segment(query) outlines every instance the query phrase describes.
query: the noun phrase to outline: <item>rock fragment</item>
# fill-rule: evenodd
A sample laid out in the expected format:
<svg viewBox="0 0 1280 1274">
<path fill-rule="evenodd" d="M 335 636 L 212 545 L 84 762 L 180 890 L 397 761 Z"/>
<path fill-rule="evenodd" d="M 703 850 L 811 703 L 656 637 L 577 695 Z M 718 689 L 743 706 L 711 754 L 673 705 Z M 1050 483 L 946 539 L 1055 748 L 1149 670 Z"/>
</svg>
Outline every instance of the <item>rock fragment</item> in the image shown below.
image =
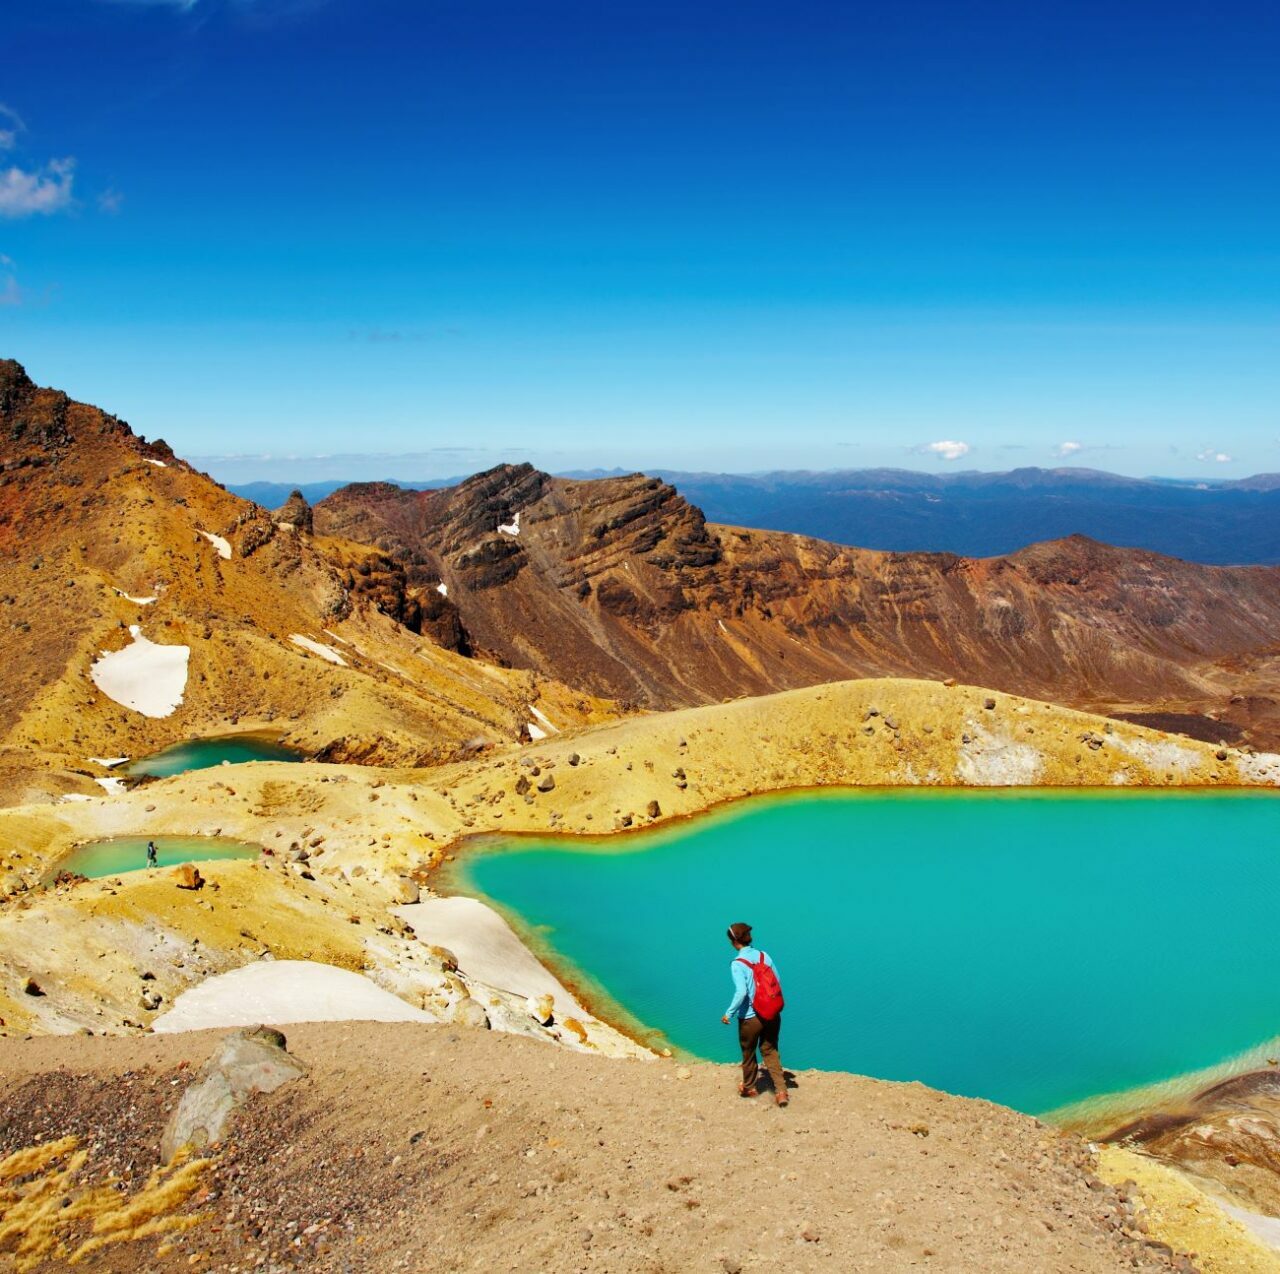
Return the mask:
<svg viewBox="0 0 1280 1274">
<path fill-rule="evenodd" d="M 197 1074 L 181 1098 L 165 1129 L 161 1143 L 161 1157 L 168 1163 L 183 1146 L 197 1149 L 221 1141 L 235 1111 L 254 1093 L 270 1093 L 285 1083 L 305 1075 L 306 1067 L 286 1051 L 286 1040 L 282 1033 L 271 1028 L 260 1026 L 236 1032 L 226 1038 Z"/>
</svg>

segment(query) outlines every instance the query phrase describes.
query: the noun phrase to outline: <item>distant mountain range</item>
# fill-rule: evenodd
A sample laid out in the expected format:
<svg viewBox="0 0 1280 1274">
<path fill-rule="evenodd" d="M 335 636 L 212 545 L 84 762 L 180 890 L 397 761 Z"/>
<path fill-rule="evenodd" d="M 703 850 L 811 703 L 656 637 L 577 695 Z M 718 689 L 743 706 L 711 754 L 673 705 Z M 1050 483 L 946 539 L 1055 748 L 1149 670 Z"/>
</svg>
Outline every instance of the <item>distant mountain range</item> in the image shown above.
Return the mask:
<svg viewBox="0 0 1280 1274">
<path fill-rule="evenodd" d="M 1009 553 L 1033 543 L 1080 534 L 1119 546 L 1140 548 L 1207 564 L 1280 564 L 1280 474 L 1265 474 L 1234 481 L 1187 481 L 1131 478 L 1083 468 L 1026 468 L 1003 473 L 965 472 L 941 475 L 889 469 L 822 472 L 797 471 L 742 475 L 656 470 L 651 474 L 673 485 L 712 522 L 802 534 L 836 543 L 899 552 L 936 551 L 983 558 Z M 260 482 L 230 486 L 233 492 L 269 508 L 281 504 L 293 488 L 285 484 Z M 303 495 L 313 504 L 346 485 L 340 480 L 302 485 Z M 412 491 L 455 486 L 458 478 L 396 484 Z M 579 479 L 621 476 L 619 472 L 601 470 L 560 475 Z"/>
</svg>

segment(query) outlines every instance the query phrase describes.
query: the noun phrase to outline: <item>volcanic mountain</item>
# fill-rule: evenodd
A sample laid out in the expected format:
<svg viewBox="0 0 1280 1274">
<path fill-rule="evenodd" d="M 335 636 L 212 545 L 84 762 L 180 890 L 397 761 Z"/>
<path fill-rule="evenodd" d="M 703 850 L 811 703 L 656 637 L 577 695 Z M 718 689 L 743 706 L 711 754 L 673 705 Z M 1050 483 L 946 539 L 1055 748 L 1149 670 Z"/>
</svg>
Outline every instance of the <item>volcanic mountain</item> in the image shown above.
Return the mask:
<svg viewBox="0 0 1280 1274">
<path fill-rule="evenodd" d="M 0 615 L 5 657 L 0 672 L 0 797 L 35 799 L 40 792 L 99 792 L 90 780 L 110 773 L 92 758 L 131 757 L 195 735 L 254 727 L 273 729 L 306 752 L 339 758 L 423 763 L 459 755 L 469 741 L 514 741 L 533 719 L 532 704 L 563 726 L 610 714 L 605 706 L 532 675 L 461 657 L 405 626 L 421 627 L 423 606 L 407 598 L 403 568 L 367 546 L 309 535 L 309 510 L 291 505 L 275 514 L 233 496 L 179 459 L 164 442 L 147 443 L 114 416 L 34 385 L 15 361 L 0 361 Z"/>
<path fill-rule="evenodd" d="M 634 704 L 664 709 L 854 677 L 883 676 L 950 677 L 1112 714 L 1133 714 L 1216 741 L 1248 739 L 1271 746 L 1280 735 L 1280 567 L 1209 567 L 1074 536 L 994 558 L 859 550 L 791 534 L 712 525 L 667 482 L 641 475 L 585 480 L 553 478 L 526 465 L 504 465 L 447 489 L 408 491 L 387 483 L 351 485 L 322 500 L 314 509 L 317 532 L 370 544 L 402 565 L 412 590 L 447 604 L 454 649 L 481 651 L 503 662 Z"/>
</svg>

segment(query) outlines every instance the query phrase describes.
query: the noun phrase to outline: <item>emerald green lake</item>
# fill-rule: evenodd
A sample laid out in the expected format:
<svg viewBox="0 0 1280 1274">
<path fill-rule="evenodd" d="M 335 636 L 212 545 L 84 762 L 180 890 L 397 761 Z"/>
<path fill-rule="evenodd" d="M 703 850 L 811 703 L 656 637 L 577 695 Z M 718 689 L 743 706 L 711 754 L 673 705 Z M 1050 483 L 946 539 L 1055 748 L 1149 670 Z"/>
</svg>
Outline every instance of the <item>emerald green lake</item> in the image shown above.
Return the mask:
<svg viewBox="0 0 1280 1274">
<path fill-rule="evenodd" d="M 1280 793 L 953 792 L 896 790 L 759 798 L 669 830 L 601 841 L 531 840 L 482 843 L 456 865 L 454 885 L 496 903 L 608 1013 L 609 1001 L 680 1049 L 710 1059 L 734 1061 L 735 1041 L 719 1019 L 731 997 L 727 924 L 745 920 L 778 964 L 786 997 L 781 1053 L 788 1068 L 842 1069 L 987 1098 L 1033 1113 L 1209 1067 L 1280 1035 Z"/>
<path fill-rule="evenodd" d="M 268 737 L 247 735 L 233 735 L 186 741 L 128 764 L 120 772 L 125 774 L 169 777 L 189 771 L 229 764 L 237 764 L 254 761 L 299 761 L 303 756 Z"/>
<path fill-rule="evenodd" d="M 164 836 L 148 837 L 130 836 L 95 842 L 78 847 L 56 865 L 56 871 L 69 871 L 92 879 L 146 868 L 146 847 L 149 840 L 156 842 L 158 867 L 171 867 L 184 863 L 243 858 L 256 859 L 262 851 L 258 846 L 221 838 Z"/>
</svg>

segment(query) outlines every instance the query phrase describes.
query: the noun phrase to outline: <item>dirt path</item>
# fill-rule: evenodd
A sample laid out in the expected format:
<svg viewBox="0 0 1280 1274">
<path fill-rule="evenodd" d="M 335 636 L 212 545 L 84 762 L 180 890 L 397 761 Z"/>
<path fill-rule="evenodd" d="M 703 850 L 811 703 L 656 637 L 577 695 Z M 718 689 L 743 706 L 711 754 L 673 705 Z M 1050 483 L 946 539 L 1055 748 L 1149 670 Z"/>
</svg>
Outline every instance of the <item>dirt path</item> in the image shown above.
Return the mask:
<svg viewBox="0 0 1280 1274">
<path fill-rule="evenodd" d="M 513 1270 L 702 1271 L 777 1270 L 1089 1272 L 1194 1268 L 1138 1234 L 1122 1195 L 1093 1178 L 1086 1146 L 1001 1107 L 847 1075 L 801 1072 L 785 1112 L 766 1097 L 739 1100 L 729 1067 L 603 1059 L 496 1033 L 454 1027 L 354 1024 L 293 1026 L 288 1049 L 310 1067 L 308 1077 L 249 1102 L 205 1178 L 205 1192 L 183 1206 L 210 1218 L 159 1248 L 153 1238 L 109 1248 L 85 1264 L 87 1269 Z M 92 1150 L 87 1175 L 114 1171 L 134 1190 L 153 1164 L 160 1130 L 192 1073 L 219 1040 L 215 1032 L 172 1037 L 50 1038 L 0 1042 L 0 1154 L 70 1133 Z"/>
</svg>

